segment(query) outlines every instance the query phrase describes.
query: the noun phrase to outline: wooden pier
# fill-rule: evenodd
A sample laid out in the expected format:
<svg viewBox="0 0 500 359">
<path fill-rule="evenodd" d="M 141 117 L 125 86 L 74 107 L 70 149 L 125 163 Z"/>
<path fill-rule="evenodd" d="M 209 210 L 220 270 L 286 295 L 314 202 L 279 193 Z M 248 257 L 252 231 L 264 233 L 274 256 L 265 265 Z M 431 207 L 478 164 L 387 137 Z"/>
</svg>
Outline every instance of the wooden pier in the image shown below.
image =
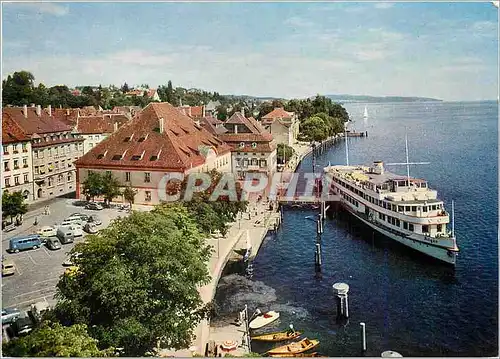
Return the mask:
<svg viewBox="0 0 500 359">
<path fill-rule="evenodd" d="M 348 137 L 368 137 L 367 131 L 363 132 L 354 132 L 346 131 L 347 138 Z"/>
<path fill-rule="evenodd" d="M 292 197 L 284 196 L 279 196 L 277 200 L 279 204 L 284 205 L 288 205 L 292 206 L 297 205 L 318 205 L 322 202 L 336 202 L 340 201 L 340 197 L 337 195 L 329 195 L 324 198 L 321 196 L 296 196 Z"/>
</svg>

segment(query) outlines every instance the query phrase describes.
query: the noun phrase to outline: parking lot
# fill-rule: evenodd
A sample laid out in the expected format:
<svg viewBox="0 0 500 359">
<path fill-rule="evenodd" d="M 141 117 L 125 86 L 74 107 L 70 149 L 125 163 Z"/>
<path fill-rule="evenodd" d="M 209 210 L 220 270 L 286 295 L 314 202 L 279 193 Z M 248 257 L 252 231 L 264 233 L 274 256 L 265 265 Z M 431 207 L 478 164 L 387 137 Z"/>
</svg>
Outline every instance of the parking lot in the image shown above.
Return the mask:
<svg viewBox="0 0 500 359">
<path fill-rule="evenodd" d="M 68 253 L 76 243 L 82 242 L 85 236 L 75 238 L 75 242 L 63 245 L 60 250 L 51 250 L 44 246 L 35 250 L 26 250 L 16 254 L 5 251 L 9 248 L 9 239 L 18 236 L 35 232 L 43 226 L 52 226 L 61 222 L 74 213 L 80 213 L 96 215 L 103 222 L 98 228 L 101 229 L 107 227 L 111 221 L 119 216 L 127 216 L 127 212 L 116 209 L 105 209 L 98 211 L 87 210 L 83 207 L 74 206 L 75 199 L 61 199 L 49 205 L 50 215 L 43 215 L 43 208 L 34 213 L 27 213 L 23 225 L 12 232 L 2 234 L 2 253 L 5 258 L 13 261 L 16 268 L 16 274 L 2 278 L 2 308 L 13 307 L 20 309 L 28 309 L 33 302 L 47 300 L 52 306 L 55 302 L 54 296 L 59 278 L 66 268 L 61 265 L 68 257 Z M 33 225 L 34 217 L 38 218 L 38 225 Z"/>
</svg>

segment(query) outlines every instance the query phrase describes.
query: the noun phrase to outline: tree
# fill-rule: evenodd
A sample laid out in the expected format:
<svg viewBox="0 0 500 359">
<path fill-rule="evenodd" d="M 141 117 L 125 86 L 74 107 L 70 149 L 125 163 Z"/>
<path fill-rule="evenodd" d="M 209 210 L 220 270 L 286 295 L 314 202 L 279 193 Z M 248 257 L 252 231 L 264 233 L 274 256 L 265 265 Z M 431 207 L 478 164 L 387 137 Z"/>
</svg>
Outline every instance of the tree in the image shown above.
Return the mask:
<svg viewBox="0 0 500 359">
<path fill-rule="evenodd" d="M 57 286 L 57 296 L 59 300 L 54 310 L 57 317 L 71 324 L 81 323 L 89 326 L 91 335 L 99 340 L 100 346 L 123 347 L 126 356 L 141 356 L 158 346 L 180 349 L 189 347 L 193 338 L 195 326 L 207 315 L 197 287 L 210 282 L 207 264 L 212 249 L 206 245 L 193 217 L 181 204 L 160 205 L 150 212 L 134 212 L 128 217 L 115 220 L 112 225 L 84 243 L 78 243 L 73 250 L 82 254 L 74 260 L 79 269 L 74 275 L 63 275 Z"/>
<path fill-rule="evenodd" d="M 3 104 L 8 104 L 20 106 L 32 103 L 34 99 L 33 97 L 34 87 L 34 83 L 35 77 L 31 72 L 25 71 L 14 72 L 12 76 L 9 75 L 6 80 L 3 81 L 2 88 L 3 92 L 2 96 Z"/>
<path fill-rule="evenodd" d="M 122 194 L 119 181 L 109 172 L 103 175 L 105 176 L 101 176 L 102 190 L 102 196 L 103 194 L 105 204 L 109 204 L 114 198 Z"/>
<path fill-rule="evenodd" d="M 304 140 L 311 141 L 323 141 L 329 136 L 330 128 L 321 117 L 314 116 L 307 119 L 301 124 L 300 129 L 301 136 Z"/>
<path fill-rule="evenodd" d="M 94 201 L 95 197 L 98 197 L 104 194 L 104 186 L 101 175 L 97 172 L 89 171 L 87 177 L 83 183 L 83 189 L 82 191 L 84 195 Z"/>
<path fill-rule="evenodd" d="M 172 104 L 174 99 L 174 93 L 172 83 L 169 79 L 166 90 L 166 101 Z"/>
<path fill-rule="evenodd" d="M 226 120 L 228 117 L 227 109 L 226 106 L 222 105 L 221 105 L 216 108 L 217 114 L 217 119 L 219 119 L 221 121 L 226 121 Z"/>
<path fill-rule="evenodd" d="M 130 89 L 127 83 L 125 82 L 121 88 L 122 93 L 124 94 L 130 91 Z"/>
<path fill-rule="evenodd" d="M 12 222 L 14 217 L 23 216 L 28 210 L 28 205 L 24 202 L 24 198 L 21 191 L 18 191 L 11 193 L 7 191 L 3 191 L 2 196 L 2 216 L 6 216 L 10 217 L 10 222 Z M 4 222 L 5 217 L 1 218 Z"/>
<path fill-rule="evenodd" d="M 290 160 L 295 153 L 295 151 L 291 146 L 281 143 L 277 145 L 277 159 L 278 163 L 284 164 L 286 160 L 287 161 Z"/>
<path fill-rule="evenodd" d="M 3 345 L 3 351 L 5 356 L 20 357 L 104 357 L 113 355 L 113 348 L 109 348 L 105 350 L 99 350 L 97 346 L 97 340 L 89 336 L 86 325 L 82 324 L 73 325 L 69 327 L 65 327 L 58 323 L 44 322 L 37 328 L 27 336 L 15 339 Z"/>
<path fill-rule="evenodd" d="M 127 186 L 123 191 L 123 195 L 125 200 L 130 204 L 130 207 L 131 209 L 135 199 L 135 196 L 137 193 L 138 192 L 131 187 L 132 186 Z"/>
</svg>

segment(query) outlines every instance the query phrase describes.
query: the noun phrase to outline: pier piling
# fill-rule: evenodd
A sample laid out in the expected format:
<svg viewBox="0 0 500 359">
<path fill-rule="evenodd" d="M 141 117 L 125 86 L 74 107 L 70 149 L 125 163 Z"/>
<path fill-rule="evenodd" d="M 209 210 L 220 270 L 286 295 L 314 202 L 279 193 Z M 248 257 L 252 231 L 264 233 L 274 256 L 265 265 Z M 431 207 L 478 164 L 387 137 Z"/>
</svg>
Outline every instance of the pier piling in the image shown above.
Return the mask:
<svg viewBox="0 0 500 359">
<path fill-rule="evenodd" d="M 348 284 L 344 283 L 336 283 L 332 285 L 335 296 L 336 294 L 337 306 L 337 316 L 340 317 L 348 318 L 349 314 L 348 307 L 348 294 L 349 288 Z"/>
<path fill-rule="evenodd" d="M 362 343 L 362 351 L 365 352 L 367 348 L 366 347 L 366 333 L 365 324 L 366 323 L 362 322 L 360 324 L 361 329 Z"/>
</svg>

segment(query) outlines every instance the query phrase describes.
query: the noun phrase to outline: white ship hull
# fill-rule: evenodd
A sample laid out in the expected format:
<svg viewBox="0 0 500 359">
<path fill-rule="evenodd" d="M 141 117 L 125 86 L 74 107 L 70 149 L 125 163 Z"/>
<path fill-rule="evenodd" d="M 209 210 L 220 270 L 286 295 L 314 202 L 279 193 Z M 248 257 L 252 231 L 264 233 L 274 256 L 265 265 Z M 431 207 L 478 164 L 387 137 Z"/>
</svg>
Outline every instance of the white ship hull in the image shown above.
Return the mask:
<svg viewBox="0 0 500 359">
<path fill-rule="evenodd" d="M 348 204 L 341 201 L 342 206 L 347 209 L 349 213 L 353 215 L 358 219 L 379 233 L 404 245 L 429 256 L 455 266 L 457 253 L 446 248 L 436 246 L 417 240 L 412 240 L 410 236 L 401 236 L 384 229 L 377 225 L 378 224 L 367 220 L 358 215 Z"/>
</svg>

